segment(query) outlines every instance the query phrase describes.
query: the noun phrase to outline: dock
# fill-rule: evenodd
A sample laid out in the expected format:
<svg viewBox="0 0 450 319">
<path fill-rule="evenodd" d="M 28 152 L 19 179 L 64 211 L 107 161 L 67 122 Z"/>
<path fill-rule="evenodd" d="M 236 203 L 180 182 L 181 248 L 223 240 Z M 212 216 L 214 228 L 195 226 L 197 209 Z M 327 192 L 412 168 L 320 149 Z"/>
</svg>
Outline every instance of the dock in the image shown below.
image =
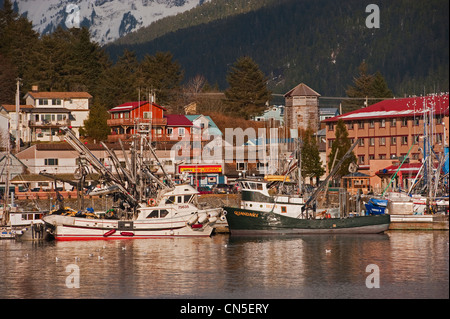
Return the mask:
<svg viewBox="0 0 450 319">
<path fill-rule="evenodd" d="M 390 230 L 449 230 L 449 215 L 438 214 L 436 215 L 391 215 L 391 223 L 389 229 Z"/>
</svg>

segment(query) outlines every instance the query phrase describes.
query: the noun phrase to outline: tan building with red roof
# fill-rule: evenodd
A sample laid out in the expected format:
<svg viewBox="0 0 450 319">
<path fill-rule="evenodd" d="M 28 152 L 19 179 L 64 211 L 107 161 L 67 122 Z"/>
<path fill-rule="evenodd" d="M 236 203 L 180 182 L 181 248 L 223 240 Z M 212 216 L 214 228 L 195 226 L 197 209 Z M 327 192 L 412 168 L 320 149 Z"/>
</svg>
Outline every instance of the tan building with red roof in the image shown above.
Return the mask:
<svg viewBox="0 0 450 319">
<path fill-rule="evenodd" d="M 321 121 L 326 124 L 326 148 L 327 160 L 332 144 L 335 139 L 335 128 L 338 120 L 342 119 L 345 123 L 351 142 L 360 141 L 353 151 L 358 161 L 359 170 L 366 171 L 373 177 L 378 170 L 384 168 L 380 167 L 373 169 L 378 161 L 389 160 L 397 162 L 409 153 L 408 157 L 410 162 L 419 162 L 423 159 L 424 139 L 424 132 L 431 132 L 429 139 L 435 153 L 442 153 L 445 145 L 449 144 L 449 93 L 426 96 L 385 100 L 367 107 Z"/>
</svg>

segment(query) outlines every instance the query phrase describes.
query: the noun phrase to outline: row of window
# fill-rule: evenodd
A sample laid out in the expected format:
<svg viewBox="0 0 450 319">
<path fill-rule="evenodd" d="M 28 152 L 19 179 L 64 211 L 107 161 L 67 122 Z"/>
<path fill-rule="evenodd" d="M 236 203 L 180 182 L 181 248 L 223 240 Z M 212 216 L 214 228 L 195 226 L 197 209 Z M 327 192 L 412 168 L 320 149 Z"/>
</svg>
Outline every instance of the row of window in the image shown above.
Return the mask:
<svg viewBox="0 0 450 319">
<path fill-rule="evenodd" d="M 373 137 L 365 138 L 358 138 L 358 146 L 365 146 L 366 144 L 370 146 L 375 146 L 375 142 L 378 138 L 378 146 L 386 146 L 386 139 L 390 140 L 390 145 L 397 145 L 397 143 L 401 143 L 401 145 L 407 145 L 409 136 L 392 136 L 390 137 L 381 137 L 377 138 Z M 412 136 L 412 140 L 413 144 L 418 144 L 422 135 L 417 134 Z M 439 133 L 435 135 L 436 143 L 443 143 L 443 133 Z M 331 148 L 334 140 L 329 140 L 328 143 L 329 147 Z M 351 144 L 355 143 L 354 142 L 354 138 L 351 138 Z"/>
<path fill-rule="evenodd" d="M 178 127 L 178 136 L 180 137 L 184 137 L 186 133 L 186 131 L 184 127 Z M 161 128 L 155 128 L 154 131 L 155 136 L 162 136 L 163 132 L 163 129 Z M 126 134 L 124 129 L 121 127 L 119 127 L 113 130 L 117 134 Z M 167 129 L 166 127 L 166 135 L 170 137 L 171 135 L 172 137 L 174 132 L 172 127 L 168 127 Z"/>
<path fill-rule="evenodd" d="M 381 159 L 379 160 L 387 159 L 387 154 L 379 154 L 377 159 L 374 154 L 370 154 L 368 157 L 368 160 L 370 160 Z M 358 155 L 358 164 L 366 164 L 365 159 L 366 161 L 366 156 L 364 155 Z M 420 153 L 411 153 L 411 159 L 416 160 L 418 160 L 420 157 Z M 389 157 L 390 159 L 394 159 L 398 158 L 398 155 L 394 153 L 392 155 L 391 153 Z M 406 153 L 402 153 L 401 156 L 406 156 Z"/>
<path fill-rule="evenodd" d="M 115 112 L 113 115 L 113 119 L 117 119 L 122 118 L 126 119 L 130 118 L 130 112 Z M 152 112 L 143 112 L 143 118 L 146 119 L 151 119 L 152 117 Z"/>
<path fill-rule="evenodd" d="M 367 121 L 361 120 L 347 123 L 347 130 L 352 130 L 356 128 L 359 129 L 364 129 L 367 122 L 369 128 L 375 128 L 375 123 L 378 122 L 380 128 L 386 127 L 386 122 L 390 122 L 390 127 L 397 127 L 397 122 L 401 122 L 401 126 L 407 126 L 410 118 L 405 117 L 400 119 L 394 118 L 390 119 L 369 120 Z M 415 117 L 412 119 L 413 125 L 418 126 L 420 123 L 421 117 Z M 443 117 L 441 116 L 436 116 L 435 118 L 436 124 L 441 124 Z M 333 132 L 335 123 L 328 123 L 328 130 Z"/>
<path fill-rule="evenodd" d="M 40 98 L 42 99 L 38 99 L 39 106 L 40 105 L 61 105 L 61 99 L 46 99 Z"/>
</svg>

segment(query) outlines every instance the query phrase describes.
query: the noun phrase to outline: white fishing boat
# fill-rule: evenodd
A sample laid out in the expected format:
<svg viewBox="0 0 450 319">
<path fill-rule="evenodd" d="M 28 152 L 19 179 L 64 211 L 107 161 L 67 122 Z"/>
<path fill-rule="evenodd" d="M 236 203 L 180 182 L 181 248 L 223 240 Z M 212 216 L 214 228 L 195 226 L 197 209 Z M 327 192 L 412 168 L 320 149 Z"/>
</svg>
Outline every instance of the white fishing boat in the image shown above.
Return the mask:
<svg viewBox="0 0 450 319">
<path fill-rule="evenodd" d="M 197 191 L 189 185 L 182 184 L 176 186 L 171 190 L 162 193 L 158 198 L 149 200 L 147 204 L 142 204 L 138 207 L 136 217 L 129 219 L 117 219 L 110 210 L 103 218 L 94 214 L 81 215 L 74 212 L 54 212 L 43 217 L 49 232 L 57 240 L 63 241 L 80 240 L 113 239 L 138 239 L 172 237 L 207 237 L 212 234 L 214 223 L 223 217 L 222 208 L 199 209 L 196 202 Z"/>
<path fill-rule="evenodd" d="M 114 196 L 116 204 L 103 214 L 99 214 L 81 209 L 77 211 L 67 208 L 61 208 L 43 217 L 48 232 L 57 240 L 82 240 L 148 238 L 171 237 L 206 237 L 211 235 L 213 231 L 213 226 L 223 215 L 223 209 L 219 207 L 206 209 L 199 207 L 197 197 L 199 192 L 191 186 L 186 184 L 175 184 L 162 166 L 146 134 L 137 135 L 133 143 L 131 152 L 132 158 L 128 159 L 124 151 L 125 166 L 121 165 L 115 153 L 102 143 L 116 169 L 115 173 L 105 167 L 78 139 L 69 128 L 63 126 L 62 130 L 66 141 L 74 147 L 80 154 L 79 169 L 80 183 L 77 187 L 81 189 L 85 189 L 83 185 L 84 177 L 91 168 L 100 175 L 98 182 L 101 188 L 88 190 L 90 194 Z M 152 154 L 161 169 L 164 176 L 163 181 L 155 175 L 149 164 L 151 160 L 144 154 Z M 144 152 L 144 146 L 148 152 Z"/>
</svg>

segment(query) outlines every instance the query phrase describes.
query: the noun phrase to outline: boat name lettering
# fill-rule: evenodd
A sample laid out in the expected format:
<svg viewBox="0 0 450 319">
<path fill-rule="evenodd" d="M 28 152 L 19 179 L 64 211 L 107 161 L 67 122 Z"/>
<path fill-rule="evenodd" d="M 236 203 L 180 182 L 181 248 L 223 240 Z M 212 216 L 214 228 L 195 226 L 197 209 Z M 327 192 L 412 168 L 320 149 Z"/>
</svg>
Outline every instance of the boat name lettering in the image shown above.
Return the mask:
<svg viewBox="0 0 450 319">
<path fill-rule="evenodd" d="M 259 215 L 260 214 L 247 212 L 235 211 L 234 214 L 238 216 L 242 216 L 253 217 L 257 218 Z"/>
<path fill-rule="evenodd" d="M 189 208 L 189 205 L 178 205 L 179 210 L 180 209 L 184 209 Z"/>
</svg>

